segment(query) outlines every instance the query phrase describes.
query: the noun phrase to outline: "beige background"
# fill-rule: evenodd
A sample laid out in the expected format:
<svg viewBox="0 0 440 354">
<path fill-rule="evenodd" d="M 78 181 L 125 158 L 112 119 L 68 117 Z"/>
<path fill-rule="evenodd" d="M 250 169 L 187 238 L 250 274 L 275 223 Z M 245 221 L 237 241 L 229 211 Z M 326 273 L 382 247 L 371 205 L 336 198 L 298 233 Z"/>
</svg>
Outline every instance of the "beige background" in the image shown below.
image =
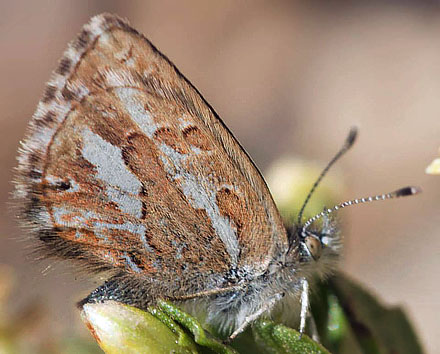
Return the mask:
<svg viewBox="0 0 440 354">
<path fill-rule="evenodd" d="M 0 145 L 0 196 L 1 200 L 0 263 L 12 266 L 17 280 L 9 311 L 17 311 L 34 298 L 48 305 L 53 318 L 47 321 L 52 331 L 83 330 L 73 304 L 95 285 L 79 280 L 64 266 L 58 265 L 43 277 L 42 272 L 49 263 L 33 263 L 26 257 L 25 245 L 17 240 L 21 233 L 7 209 L 12 174 L 18 143 L 42 93 L 44 85 L 66 46 L 90 16 L 104 11 L 113 12 L 125 17 L 163 51 L 200 90 L 243 144 L 263 171 L 275 158 L 286 154 L 326 162 L 340 145 L 351 125 L 360 127 L 360 138 L 355 148 L 338 165 L 346 177 L 347 192 L 341 199 L 389 191 L 407 184 L 420 185 L 425 192 L 420 196 L 347 210 L 344 215 L 346 241 L 344 270 L 376 292 L 388 304 L 404 305 L 415 324 L 428 352 L 436 352 L 440 346 L 438 319 L 439 313 L 440 177 L 424 175 L 424 169 L 437 154 L 440 143 L 440 8 L 435 1 L 378 1 L 366 6 L 340 1 L 273 1 L 13 1 L 0 0 Z"/>
</svg>

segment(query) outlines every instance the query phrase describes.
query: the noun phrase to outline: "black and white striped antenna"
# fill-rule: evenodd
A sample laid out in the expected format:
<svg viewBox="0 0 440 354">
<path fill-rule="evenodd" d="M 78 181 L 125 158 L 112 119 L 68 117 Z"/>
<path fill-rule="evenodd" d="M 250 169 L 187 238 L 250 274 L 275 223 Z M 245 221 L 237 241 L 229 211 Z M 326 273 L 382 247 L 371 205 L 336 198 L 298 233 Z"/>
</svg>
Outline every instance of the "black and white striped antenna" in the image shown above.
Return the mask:
<svg viewBox="0 0 440 354">
<path fill-rule="evenodd" d="M 367 203 L 375 201 L 391 199 L 407 196 L 415 195 L 421 192 L 421 188 L 410 186 L 401 188 L 393 192 L 379 195 L 345 201 L 345 202 L 338 204 L 331 208 L 325 210 L 309 219 L 303 224 L 301 228 L 303 236 L 304 236 L 308 227 L 317 220 L 333 212 L 346 207 L 359 204 Z M 323 178 L 327 173 L 333 164 L 343 156 L 353 145 L 357 136 L 357 127 L 352 127 L 342 147 L 327 165 L 320 174 L 310 190 L 299 212 L 297 224 L 301 226 L 301 221 L 305 208 L 314 192 Z"/>
<path fill-rule="evenodd" d="M 351 148 L 355 141 L 357 136 L 357 127 L 352 127 L 342 147 L 327 165 L 320 174 L 310 190 L 302 206 L 298 216 L 297 224 L 300 225 L 303 214 L 306 207 L 314 192 L 323 178 L 327 173 L 333 164 L 340 158 Z"/>
<path fill-rule="evenodd" d="M 408 186 L 399 189 L 393 192 L 364 198 L 359 198 L 351 200 L 338 204 L 331 208 L 327 209 L 307 220 L 302 227 L 302 233 L 305 234 L 306 229 L 314 222 L 322 217 L 340 209 L 350 206 L 360 204 L 372 202 L 377 201 L 397 198 L 401 197 L 410 196 L 420 193 L 421 189 L 419 187 Z"/>
</svg>

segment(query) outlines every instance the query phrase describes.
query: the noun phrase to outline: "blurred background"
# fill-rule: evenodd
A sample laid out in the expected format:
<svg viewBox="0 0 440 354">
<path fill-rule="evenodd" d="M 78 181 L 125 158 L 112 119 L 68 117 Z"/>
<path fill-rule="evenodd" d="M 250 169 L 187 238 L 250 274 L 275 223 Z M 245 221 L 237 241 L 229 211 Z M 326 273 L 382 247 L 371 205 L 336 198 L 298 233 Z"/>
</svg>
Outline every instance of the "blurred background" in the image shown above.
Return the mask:
<svg viewBox="0 0 440 354">
<path fill-rule="evenodd" d="M 25 338 L 30 348 L 43 348 L 45 352 L 60 352 L 56 338 L 66 338 L 66 349 L 77 336 L 89 340 L 89 335 L 81 322 L 74 304 L 98 284 L 78 278 L 66 265 L 49 262 L 35 262 L 29 256 L 8 202 L 17 147 L 50 75 L 67 44 L 91 16 L 106 11 L 125 17 L 175 63 L 212 105 L 248 151 L 263 172 L 268 170 L 273 162 L 285 156 L 325 164 L 342 144 L 351 125 L 359 126 L 360 135 L 356 145 L 329 175 L 340 176 L 337 200 L 387 192 L 408 184 L 421 186 L 425 192 L 419 196 L 352 208 L 341 213 L 346 245 L 341 269 L 377 294 L 388 305 L 403 305 L 415 326 L 427 352 L 438 352 L 440 345 L 438 318 L 440 311 L 439 291 L 440 239 L 440 177 L 426 175 L 424 169 L 437 156 L 440 143 L 440 3 L 436 1 L 349 1 L 201 1 L 124 1 L 120 0 L 60 1 L 13 1 L 0 0 L 0 135 L 0 200 L 0 328 L 8 328 L 9 337 Z M 85 351 L 94 349 L 84 344 Z"/>
</svg>

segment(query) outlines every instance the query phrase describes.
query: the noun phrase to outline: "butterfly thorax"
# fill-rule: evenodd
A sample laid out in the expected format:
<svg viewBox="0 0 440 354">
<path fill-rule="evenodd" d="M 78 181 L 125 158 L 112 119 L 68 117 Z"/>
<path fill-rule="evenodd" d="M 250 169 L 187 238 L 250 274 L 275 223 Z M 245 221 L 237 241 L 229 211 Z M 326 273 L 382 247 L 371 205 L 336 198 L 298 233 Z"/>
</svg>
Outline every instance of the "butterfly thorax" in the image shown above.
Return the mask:
<svg viewBox="0 0 440 354">
<path fill-rule="evenodd" d="M 242 285 L 229 292 L 215 295 L 206 302 L 206 313 L 215 315 L 208 316 L 207 321 L 216 327 L 222 329 L 225 333 L 229 333 L 238 327 L 248 317 L 260 309 L 277 294 L 282 294 L 285 302 L 289 302 L 289 316 L 281 315 L 285 319 L 297 318 L 297 312 L 293 309 L 289 300 L 293 298 L 298 302 L 301 292 L 301 282 L 304 277 L 310 281 L 316 276 L 321 277 L 327 276 L 335 270 L 340 253 L 341 245 L 340 235 L 335 221 L 327 218 L 320 227 L 306 232 L 300 227 L 294 227 L 288 230 L 290 247 L 284 253 L 273 259 L 264 273 L 251 279 L 240 278 L 239 283 Z M 283 300 L 268 313 L 283 311 Z M 196 300 L 197 305 L 201 302 Z"/>
</svg>

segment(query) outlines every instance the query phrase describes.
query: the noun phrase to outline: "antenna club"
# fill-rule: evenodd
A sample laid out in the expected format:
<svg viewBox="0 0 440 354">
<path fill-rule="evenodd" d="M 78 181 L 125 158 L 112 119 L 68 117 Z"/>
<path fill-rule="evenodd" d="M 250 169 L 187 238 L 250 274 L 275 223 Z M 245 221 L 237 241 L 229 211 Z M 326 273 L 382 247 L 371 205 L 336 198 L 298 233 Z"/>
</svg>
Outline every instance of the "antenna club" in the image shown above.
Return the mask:
<svg viewBox="0 0 440 354">
<path fill-rule="evenodd" d="M 355 126 L 351 128 L 348 136 L 346 140 L 346 143 L 347 147 L 351 147 L 354 143 L 356 141 L 358 134 L 358 130 Z"/>
<path fill-rule="evenodd" d="M 409 187 L 404 187 L 393 192 L 392 195 L 396 197 L 400 197 L 409 196 L 421 193 L 422 191 L 422 189 L 420 187 L 416 186 L 407 186 Z"/>
</svg>

